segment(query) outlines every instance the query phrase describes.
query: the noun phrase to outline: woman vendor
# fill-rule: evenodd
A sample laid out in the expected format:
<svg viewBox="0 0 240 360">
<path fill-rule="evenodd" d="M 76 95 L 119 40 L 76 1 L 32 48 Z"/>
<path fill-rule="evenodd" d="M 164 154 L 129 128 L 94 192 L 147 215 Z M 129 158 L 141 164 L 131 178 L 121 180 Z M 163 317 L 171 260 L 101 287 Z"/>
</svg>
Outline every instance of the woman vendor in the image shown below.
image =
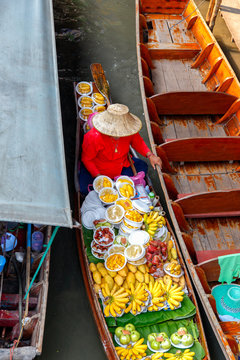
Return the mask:
<svg viewBox="0 0 240 360">
<path fill-rule="evenodd" d="M 141 120 L 136 116 L 130 113 L 127 106 L 120 104 L 113 104 L 108 106 L 107 110 L 101 113 L 97 113 L 92 120 L 93 127 L 89 132 L 85 134 L 82 147 L 82 161 L 79 176 L 80 190 L 85 196 L 88 192 L 88 185 L 93 183 L 94 178 L 100 175 L 106 175 L 113 179 L 115 176 L 122 175 L 134 176 L 128 158 L 128 154 L 130 146 L 143 156 L 148 158 L 154 170 L 157 165 L 162 166 L 161 159 L 152 153 L 138 133 L 142 126 Z M 137 172 L 144 171 L 146 174 L 148 166 L 143 160 L 136 158 L 132 158 Z"/>
</svg>

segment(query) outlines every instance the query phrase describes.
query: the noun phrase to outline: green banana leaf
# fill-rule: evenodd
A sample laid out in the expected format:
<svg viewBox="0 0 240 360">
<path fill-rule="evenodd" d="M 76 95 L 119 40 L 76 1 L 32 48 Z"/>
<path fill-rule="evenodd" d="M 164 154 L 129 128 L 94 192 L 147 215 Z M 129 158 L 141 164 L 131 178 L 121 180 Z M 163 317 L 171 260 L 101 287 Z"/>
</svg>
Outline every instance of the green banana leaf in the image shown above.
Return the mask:
<svg viewBox="0 0 240 360">
<path fill-rule="evenodd" d="M 144 343 L 147 344 L 147 338 L 149 334 L 154 332 L 156 333 L 165 332 L 170 337 L 172 333 L 176 332 L 179 327 L 186 327 L 189 333 L 191 333 L 194 337 L 196 339 L 193 346 L 190 349 L 195 352 L 194 359 L 199 360 L 203 359 L 205 355 L 205 352 L 201 344 L 197 340 L 199 333 L 196 325 L 193 321 L 193 317 L 189 319 L 181 320 L 171 320 L 162 323 L 149 326 L 140 327 L 136 327 L 136 329 L 141 335 L 141 337 L 144 337 Z M 174 353 L 179 350 L 179 349 L 172 346 L 168 351 L 169 352 Z M 110 332 L 114 335 L 115 327 L 111 327 L 113 328 L 109 328 Z M 148 348 L 147 355 L 153 354 Z M 117 347 L 118 345 L 114 342 Z"/>
<path fill-rule="evenodd" d="M 185 295 L 184 298 L 181 304 L 182 304 L 181 308 L 174 310 L 170 310 L 166 311 L 162 310 L 157 312 L 150 312 L 142 313 L 136 316 L 132 315 L 131 313 L 125 314 L 121 317 L 113 318 L 114 317 L 109 317 L 105 319 L 108 327 L 120 326 L 124 326 L 128 323 L 131 323 L 137 327 L 149 326 L 169 320 L 173 320 L 180 317 L 192 316 L 194 310 L 195 312 L 195 307 L 191 300 Z"/>
<path fill-rule="evenodd" d="M 93 230 L 86 229 L 83 225 L 82 230 L 83 228 L 83 233 L 84 241 L 86 248 L 86 252 L 89 262 L 92 263 L 97 264 L 99 262 L 104 262 L 104 260 L 98 259 L 92 255 L 91 250 L 91 242 L 93 239 Z"/>
</svg>

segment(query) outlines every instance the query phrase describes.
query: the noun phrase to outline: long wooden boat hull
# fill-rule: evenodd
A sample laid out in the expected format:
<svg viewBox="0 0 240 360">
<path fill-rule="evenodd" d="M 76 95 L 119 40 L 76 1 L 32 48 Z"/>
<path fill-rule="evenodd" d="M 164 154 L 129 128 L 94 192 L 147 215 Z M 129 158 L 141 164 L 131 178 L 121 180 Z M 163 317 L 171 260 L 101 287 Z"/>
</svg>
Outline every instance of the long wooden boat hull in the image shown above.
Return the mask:
<svg viewBox="0 0 240 360">
<path fill-rule="evenodd" d="M 152 148 L 163 160 L 163 172 L 157 169 L 158 176 L 165 196 L 169 213 L 186 263 L 208 317 L 225 357 L 233 360 L 238 352 L 235 337 L 225 331 L 216 314 L 215 302 L 211 294 L 211 289 L 217 282 L 220 270 L 218 263 L 218 256 L 234 253 L 239 249 L 239 199 L 240 179 L 239 175 L 240 113 L 240 85 L 232 69 L 193 1 L 140 1 L 136 0 L 136 11 L 137 51 L 140 85 L 147 128 Z"/>
<path fill-rule="evenodd" d="M 89 260 L 86 251 L 86 245 L 84 239 L 84 229 L 82 225 L 76 229 L 76 234 L 79 257 L 81 267 L 84 281 L 92 312 L 99 334 L 103 346 L 108 359 L 120 359 L 116 352 L 112 336 L 109 331 L 96 293 L 94 289 L 94 283 L 89 266 Z M 81 143 L 83 136 L 83 123 L 78 114 L 77 118 L 76 141 L 76 148 L 75 185 L 76 189 L 75 208 L 75 217 L 78 221 L 81 224 L 81 207 L 83 199 L 80 192 L 77 173 L 79 168 L 79 162 L 81 151 Z M 199 310 L 190 279 L 186 271 L 184 272 L 188 291 L 188 295 L 196 308 L 196 314 L 194 320 L 198 327 L 200 342 L 204 350 L 204 360 L 209 359 L 209 353 L 205 336 Z M 175 240 L 178 257 L 181 265 L 186 270 L 178 245 Z M 78 101 L 79 95 L 74 91 L 77 115 L 79 111 Z M 175 238 L 172 230 L 168 222 L 168 229 L 170 232 L 172 237 Z M 94 84 L 93 85 L 95 91 L 98 91 Z M 76 87 L 76 83 L 74 83 L 74 90 Z"/>
</svg>

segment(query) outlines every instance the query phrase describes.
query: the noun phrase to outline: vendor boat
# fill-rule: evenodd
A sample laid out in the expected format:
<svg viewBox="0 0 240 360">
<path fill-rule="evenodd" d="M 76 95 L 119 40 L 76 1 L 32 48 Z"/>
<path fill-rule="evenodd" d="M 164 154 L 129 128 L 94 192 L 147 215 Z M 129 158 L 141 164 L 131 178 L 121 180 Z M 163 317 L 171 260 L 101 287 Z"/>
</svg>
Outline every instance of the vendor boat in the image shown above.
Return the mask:
<svg viewBox="0 0 240 360">
<path fill-rule="evenodd" d="M 239 238 L 240 230 L 239 224 L 240 184 L 239 168 L 240 148 L 240 83 L 193 1 L 156 1 L 136 0 L 137 25 L 137 51 L 140 85 L 146 123 L 152 150 L 162 158 L 163 164 L 162 172 L 157 170 L 166 201 L 168 210 L 188 269 L 225 358 L 233 360 L 239 353 L 239 337 L 240 333 L 239 316 L 239 307 L 234 309 L 238 316 L 228 318 L 228 322 L 223 322 L 214 294 L 213 287 L 221 281 L 229 281 L 239 285 L 239 275 L 238 271 L 240 246 Z M 227 275 L 225 264 L 232 260 L 228 279 L 221 275 L 221 271 Z"/>
<path fill-rule="evenodd" d="M 51 1 L 31 2 L 20 1 L 17 5 L 9 1 L 3 0 L 1 4 L 1 20 L 0 43 L 1 52 L 0 63 L 0 106 L 1 110 L 0 153 L 1 172 L 0 181 L 0 304 L 0 358 L 4 360 L 9 359 L 32 359 L 41 354 L 43 341 L 48 292 L 48 281 L 50 261 L 50 246 L 60 226 L 72 227 L 72 221 L 68 193 L 63 141 L 56 57 L 53 26 L 52 5 Z M 53 231 L 52 226 L 56 226 Z"/>
<path fill-rule="evenodd" d="M 140 260 L 132 262 L 126 257 L 131 246 L 128 242 L 128 235 L 134 236 L 134 229 L 126 223 L 125 234 L 119 230 L 119 219 L 112 221 L 106 207 L 100 220 L 97 209 L 102 206 L 100 198 L 95 191 L 91 191 L 84 200 L 79 188 L 78 173 L 80 164 L 81 146 L 84 132 L 88 131 L 92 123 L 83 119 L 81 86 L 86 86 L 82 90 L 94 93 L 101 93 L 109 97 L 109 87 L 100 64 L 93 64 L 91 68 L 95 83 L 84 82 L 74 83 L 74 90 L 77 115 L 76 148 L 75 180 L 76 192 L 76 213 L 75 217 L 81 225 L 76 230 L 76 234 L 80 263 L 86 290 L 101 341 L 108 359 L 163 359 L 165 351 L 169 354 L 179 352 L 179 358 L 184 358 L 184 351 L 189 354 L 190 358 L 199 359 L 209 359 L 209 354 L 198 307 L 191 283 L 173 233 L 162 211 L 160 204 L 155 202 L 155 208 L 149 213 L 149 205 L 146 215 L 137 214 L 133 215 L 144 219 L 145 231 L 140 230 L 141 234 L 145 234 L 148 238 L 144 253 Z M 176 307 L 164 302 L 165 290 L 161 291 L 163 304 L 159 305 L 154 297 L 152 287 L 157 286 L 159 281 L 162 290 L 169 283 L 169 289 L 184 289 L 185 293 L 183 297 L 178 297 L 179 302 L 175 303 Z M 178 331 L 188 331 L 194 336 L 194 344 L 187 347 L 168 344 L 164 350 L 161 344 L 161 333 L 166 335 L 168 343 L 171 334 Z M 112 242 L 106 252 L 102 251 L 97 254 L 98 248 L 94 246 L 94 238 L 101 248 L 98 229 L 103 232 L 106 228 L 97 227 L 101 225 L 107 226 L 108 232 L 113 235 L 112 226 L 116 226 L 115 233 L 120 232 L 122 236 L 116 236 L 112 246 Z M 154 241 L 149 241 L 150 236 L 147 230 L 149 221 L 147 219 L 152 216 L 159 217 L 165 225 L 166 234 L 160 241 L 154 229 Z M 163 269 L 164 263 L 171 263 L 171 267 L 178 266 L 179 270 L 177 277 L 169 275 Z M 143 291 L 146 297 L 139 307 L 134 302 L 136 289 Z M 156 348 L 161 349 L 151 351 L 147 343 L 151 345 L 149 335 L 152 333 L 158 334 Z M 122 271 L 108 259 L 113 255 L 118 263 L 122 255 L 127 263 L 116 265 L 122 265 Z M 122 222 L 127 220 L 127 204 L 132 204 L 131 200 L 119 197 L 118 201 L 122 202 L 126 205 Z M 115 295 L 116 291 L 120 293 L 120 302 L 116 301 L 120 308 L 111 305 L 110 301 L 115 302 Z M 161 261 L 153 267 L 150 261 L 154 263 L 152 253 L 155 251 Z M 138 335 L 135 343 L 130 343 L 133 327 Z M 88 210 L 86 206 L 89 199 L 97 202 Z M 128 183 L 133 185 L 136 191 L 137 184 L 131 181 L 137 178 L 125 179 Z M 120 340 L 122 330 L 129 338 Z M 183 282 L 182 288 L 176 285 L 181 278 Z M 101 176 L 109 187 L 108 177 Z M 165 244 L 165 250 L 160 250 L 161 240 L 163 247 Z M 173 248 L 175 261 L 171 254 L 171 246 Z M 93 224 L 94 216 L 90 219 L 94 213 L 96 220 Z M 91 88 L 87 88 L 86 84 L 90 84 Z M 106 106 L 110 101 L 106 101 Z M 165 251 L 165 256 L 161 251 Z"/>
</svg>

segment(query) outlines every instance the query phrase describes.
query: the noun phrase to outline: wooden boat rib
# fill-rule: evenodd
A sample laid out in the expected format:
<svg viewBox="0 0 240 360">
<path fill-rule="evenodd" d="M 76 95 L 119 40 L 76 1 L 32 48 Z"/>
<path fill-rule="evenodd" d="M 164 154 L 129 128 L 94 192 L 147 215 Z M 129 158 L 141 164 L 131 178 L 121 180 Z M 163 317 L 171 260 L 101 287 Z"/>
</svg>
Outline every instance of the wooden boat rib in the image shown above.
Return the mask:
<svg viewBox="0 0 240 360">
<path fill-rule="evenodd" d="M 224 333 L 226 326 L 220 323 L 216 313 L 215 301 L 211 294 L 211 289 L 218 281 L 220 269 L 218 263 L 218 256 L 239 252 L 240 247 L 239 236 L 239 211 L 240 179 L 239 170 L 240 120 L 240 85 L 225 56 L 207 26 L 193 1 L 154 1 L 136 0 L 136 9 L 137 51 L 140 85 L 147 128 L 152 148 L 163 160 L 163 174 L 158 170 L 158 174 L 165 196 L 169 212 L 187 265 L 210 322 L 224 354 L 227 359 L 233 359 L 238 352 L 236 340 L 237 332 Z"/>
<path fill-rule="evenodd" d="M 106 323 L 98 297 L 94 289 L 94 283 L 89 266 L 89 261 L 87 253 L 86 243 L 84 237 L 84 228 L 82 224 L 80 228 L 76 228 L 76 235 L 79 258 L 86 290 L 89 300 L 92 312 L 99 334 L 103 346 L 108 359 L 119 359 L 115 349 L 115 345 L 111 334 Z M 81 153 L 81 145 L 84 133 L 83 130 L 83 122 L 79 116 L 79 107 L 78 102 L 79 96 L 76 91 L 76 87 L 77 83 L 74 83 L 74 93 L 76 106 L 77 118 L 76 143 L 76 157 L 77 161 L 75 163 L 75 179 L 76 195 L 75 208 L 76 218 L 80 224 L 82 223 L 81 218 L 81 207 L 83 200 L 80 190 L 77 176 L 78 172 Z M 196 308 L 196 313 L 194 317 L 194 321 L 197 325 L 199 333 L 199 340 L 204 350 L 204 360 L 206 360 L 210 358 L 199 310 L 193 289 L 180 252 L 177 242 L 175 241 L 178 258 L 182 267 L 185 269 L 184 274 L 188 290 L 188 295 Z M 173 239 L 176 239 L 168 222 L 166 223 Z M 93 92 L 99 92 L 95 85 L 93 82 Z"/>
</svg>

